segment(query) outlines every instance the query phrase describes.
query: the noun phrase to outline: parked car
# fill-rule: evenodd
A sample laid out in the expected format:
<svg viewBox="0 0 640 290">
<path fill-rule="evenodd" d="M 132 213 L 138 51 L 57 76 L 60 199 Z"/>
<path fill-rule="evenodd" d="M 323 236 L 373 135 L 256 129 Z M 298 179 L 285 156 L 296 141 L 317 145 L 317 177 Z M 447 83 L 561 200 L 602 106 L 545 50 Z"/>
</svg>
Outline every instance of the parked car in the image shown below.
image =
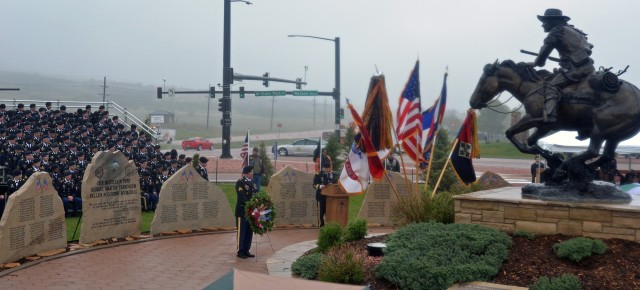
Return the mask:
<svg viewBox="0 0 640 290">
<path fill-rule="evenodd" d="M 298 156 L 313 156 L 314 151 L 317 147 L 318 143 L 318 139 L 301 139 L 293 142 L 289 144 L 278 145 L 277 150 L 278 155 L 283 156 L 293 155 Z M 327 143 L 326 141 L 322 140 L 322 147 L 325 147 Z"/>
<path fill-rule="evenodd" d="M 204 149 L 213 150 L 213 142 L 212 142 L 205 138 L 201 137 L 194 137 L 182 141 L 181 145 L 183 150 L 194 149 L 200 150 Z"/>
</svg>

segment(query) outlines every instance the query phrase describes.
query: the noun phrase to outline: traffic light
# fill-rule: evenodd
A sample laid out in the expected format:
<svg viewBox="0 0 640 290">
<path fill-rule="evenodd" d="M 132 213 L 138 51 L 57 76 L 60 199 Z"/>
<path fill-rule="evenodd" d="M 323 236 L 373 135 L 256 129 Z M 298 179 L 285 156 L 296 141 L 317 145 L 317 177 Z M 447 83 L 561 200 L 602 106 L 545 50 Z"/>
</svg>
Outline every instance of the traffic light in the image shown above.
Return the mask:
<svg viewBox="0 0 640 290">
<path fill-rule="evenodd" d="M 245 92 L 244 87 L 239 87 L 239 97 L 241 98 L 245 98 Z"/>
<path fill-rule="evenodd" d="M 297 78 L 296 81 L 296 88 L 297 90 L 301 90 L 301 83 L 302 79 L 301 78 Z"/>
<path fill-rule="evenodd" d="M 224 112 L 225 107 L 224 104 L 225 104 L 224 102 L 224 98 L 220 98 L 219 101 L 219 110 L 220 112 Z"/>
<path fill-rule="evenodd" d="M 158 99 L 162 99 L 162 87 L 157 87 L 157 97 Z"/>
<path fill-rule="evenodd" d="M 210 86 L 210 88 L 209 92 L 210 98 L 215 98 L 215 88 L 214 86 Z"/>
<path fill-rule="evenodd" d="M 344 110 L 345 109 L 341 108 L 339 110 L 340 115 L 340 119 L 344 119 Z"/>
<path fill-rule="evenodd" d="M 263 80 L 263 84 L 265 87 L 269 87 L 269 81 L 267 80 Z M 264 75 L 263 73 L 263 77 L 267 78 L 269 77 L 269 73 L 267 71 Z"/>
</svg>

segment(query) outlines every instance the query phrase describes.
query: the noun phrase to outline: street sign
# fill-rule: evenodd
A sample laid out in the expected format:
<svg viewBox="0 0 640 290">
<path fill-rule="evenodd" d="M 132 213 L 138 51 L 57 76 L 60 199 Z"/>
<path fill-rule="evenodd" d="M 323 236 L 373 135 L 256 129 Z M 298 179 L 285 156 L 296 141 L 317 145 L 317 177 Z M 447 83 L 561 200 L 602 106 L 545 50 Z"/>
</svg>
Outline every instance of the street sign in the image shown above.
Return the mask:
<svg viewBox="0 0 640 290">
<path fill-rule="evenodd" d="M 258 91 L 254 93 L 256 97 L 263 96 L 285 96 L 286 94 L 284 90 L 280 91 Z"/>
<path fill-rule="evenodd" d="M 316 96 L 318 95 L 318 91 L 317 90 L 314 90 L 310 91 L 293 91 L 292 95 L 295 96 Z"/>
<path fill-rule="evenodd" d="M 170 88 L 169 91 L 169 95 L 170 97 L 174 97 L 175 95 L 175 90 L 172 88 Z"/>
</svg>

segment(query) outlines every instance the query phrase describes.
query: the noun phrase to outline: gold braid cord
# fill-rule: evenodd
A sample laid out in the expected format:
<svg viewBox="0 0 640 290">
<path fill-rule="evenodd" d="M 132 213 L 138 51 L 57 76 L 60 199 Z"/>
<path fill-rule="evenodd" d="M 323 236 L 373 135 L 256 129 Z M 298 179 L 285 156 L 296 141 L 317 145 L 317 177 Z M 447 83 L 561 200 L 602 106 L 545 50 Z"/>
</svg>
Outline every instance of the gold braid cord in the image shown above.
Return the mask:
<svg viewBox="0 0 640 290">
<path fill-rule="evenodd" d="M 372 76 L 368 92 L 364 111 L 362 115 L 363 122 L 365 125 L 371 136 L 372 142 L 376 150 L 390 150 L 393 146 L 392 129 L 391 124 L 393 124 L 392 113 L 389 104 L 384 75 Z"/>
</svg>

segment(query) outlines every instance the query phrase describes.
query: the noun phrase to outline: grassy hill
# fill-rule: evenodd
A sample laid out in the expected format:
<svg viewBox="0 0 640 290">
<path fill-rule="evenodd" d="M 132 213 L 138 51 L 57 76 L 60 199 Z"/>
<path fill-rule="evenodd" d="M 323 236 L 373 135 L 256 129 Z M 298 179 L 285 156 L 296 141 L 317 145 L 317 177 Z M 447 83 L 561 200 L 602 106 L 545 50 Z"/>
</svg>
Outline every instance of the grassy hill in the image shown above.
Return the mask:
<svg viewBox="0 0 640 290">
<path fill-rule="evenodd" d="M 205 95 L 177 95 L 173 97 L 164 96 L 162 100 L 156 98 L 156 86 L 142 84 L 111 81 L 107 78 L 106 100 L 115 102 L 133 112 L 138 118 L 143 119 L 151 112 L 158 110 L 164 110 L 175 113 L 179 139 L 196 135 L 210 137 L 221 137 L 220 121 L 222 113 L 218 111 L 218 98 L 210 99 Z M 277 124 L 282 123 L 281 132 L 293 132 L 314 129 L 333 129 L 333 101 L 330 97 L 317 97 L 315 105 L 316 122 L 314 127 L 314 106 L 313 97 L 276 97 L 273 106 L 273 122 L 271 117 L 272 107 L 272 98 L 248 96 L 240 100 L 237 95 L 232 95 L 232 134 L 237 135 L 242 134 L 248 127 L 255 133 L 278 132 Z M 0 99 L 81 101 L 102 102 L 103 79 L 69 79 L 26 73 L 0 71 L 0 87 L 20 87 L 20 92 L 0 91 Z M 207 107 L 209 105 L 209 130 L 206 129 Z M 203 88 L 176 88 L 176 90 L 200 90 Z M 326 121 L 323 121 L 325 99 L 326 98 Z M 261 90 L 256 83 L 254 89 Z"/>
</svg>

